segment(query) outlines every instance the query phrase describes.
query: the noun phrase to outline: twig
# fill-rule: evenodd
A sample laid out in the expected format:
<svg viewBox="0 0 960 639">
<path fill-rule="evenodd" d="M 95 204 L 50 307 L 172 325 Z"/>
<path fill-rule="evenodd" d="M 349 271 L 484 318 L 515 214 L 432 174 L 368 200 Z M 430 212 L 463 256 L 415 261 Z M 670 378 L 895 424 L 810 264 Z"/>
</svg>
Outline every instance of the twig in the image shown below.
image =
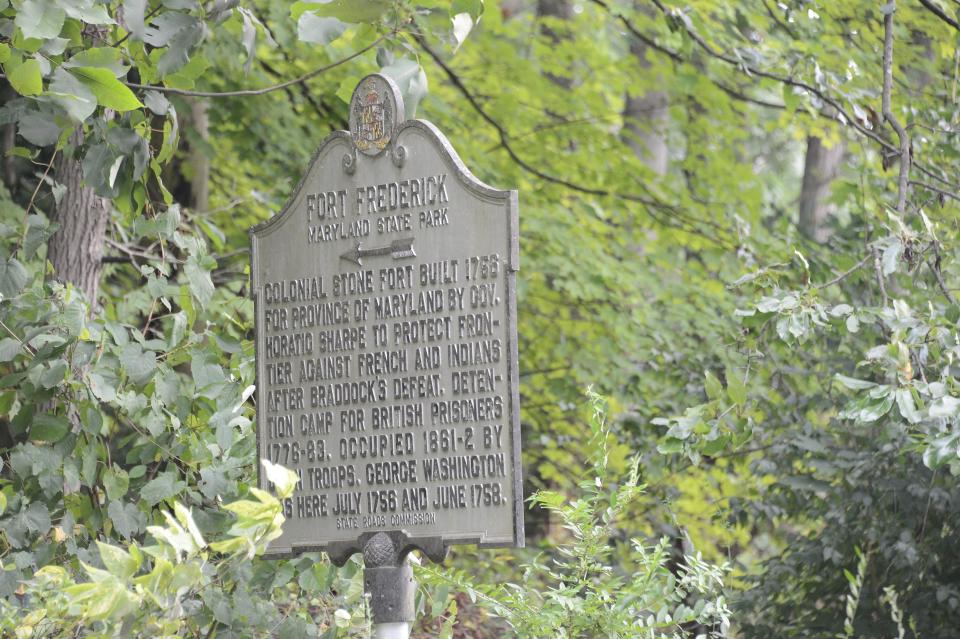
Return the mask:
<svg viewBox="0 0 960 639">
<path fill-rule="evenodd" d="M 730 233 L 730 230 L 712 221 L 693 218 L 685 215 L 675 207 L 646 196 L 633 193 L 618 192 L 582 184 L 550 174 L 531 164 L 519 155 L 512 145 L 509 134 L 505 127 L 487 112 L 453 69 L 431 48 L 422 35 L 414 34 L 414 38 L 420 46 L 434 61 L 446 75 L 455 88 L 461 93 L 477 114 L 495 130 L 501 145 L 513 162 L 523 170 L 545 181 L 562 186 L 570 190 L 590 195 L 615 198 L 644 204 L 651 216 L 668 226 L 655 212 L 660 212 L 670 218 L 674 218 L 689 226 L 686 230 L 698 233 L 705 238 L 722 246 L 730 244 L 722 238 L 709 236 L 699 231 L 696 225 L 701 224 L 712 227 L 724 234 Z"/>
<path fill-rule="evenodd" d="M 931 12 L 947 24 L 960 31 L 960 24 L 958 21 L 951 18 L 938 7 L 928 0 L 920 0 L 920 3 Z"/>
<path fill-rule="evenodd" d="M 852 267 L 834 278 L 822 284 L 812 287 L 817 290 L 824 289 L 834 285 L 842 281 L 864 266 L 869 261 L 873 255 L 868 254 Z"/>
<path fill-rule="evenodd" d="M 686 32 L 697 45 L 701 49 L 712 57 L 743 71 L 746 75 L 769 79 L 785 85 L 801 89 L 819 98 L 824 102 L 836 109 L 837 114 L 842 118 L 841 122 L 851 127 L 886 150 L 896 154 L 903 154 L 903 148 L 898 148 L 873 131 L 867 128 L 845 109 L 841 102 L 814 86 L 802 81 L 765 70 L 747 63 L 742 59 L 728 55 L 716 49 L 705 40 L 687 23 L 681 21 Z M 957 189 L 957 185 L 953 184 L 949 180 L 918 164 L 912 164 L 916 169 L 925 175 L 951 188 Z M 674 13 L 659 0 L 652 1 L 667 18 L 673 17 Z M 591 0 L 596 4 L 608 8 L 602 0 Z"/>
<path fill-rule="evenodd" d="M 24 213 L 24 229 L 22 234 L 18 241 L 17 245 L 14 252 L 18 252 L 25 241 L 28 229 L 27 223 L 30 212 L 34 205 L 36 198 L 41 187 L 45 181 L 50 171 L 59 150 L 55 149 L 50 159 L 42 176 L 38 182 L 32 194 Z"/>
<path fill-rule="evenodd" d="M 934 252 L 935 260 L 932 264 L 927 259 L 927 264 L 933 272 L 939 286 L 944 295 L 951 304 L 956 304 L 956 299 L 950 291 L 943 278 L 940 266 L 941 264 L 941 256 L 939 248 L 939 243 L 935 237 L 931 244 Z"/>
<path fill-rule="evenodd" d="M 960 195 L 931 185 L 930 184 L 914 180 L 909 180 L 909 184 L 926 189 L 955 200 L 960 201 Z"/>
<path fill-rule="evenodd" d="M 887 306 L 889 302 L 889 298 L 886 290 L 883 273 L 881 255 L 875 247 L 873 251 L 875 275 L 881 292 L 884 306 Z"/>
<path fill-rule="evenodd" d="M 248 89 L 222 92 L 194 91 L 155 85 L 147 85 L 125 82 L 127 86 L 135 89 L 156 91 L 162 93 L 196 97 L 216 98 L 231 97 L 257 96 L 284 89 L 288 87 L 308 81 L 314 77 L 348 62 L 374 48 L 394 32 L 382 35 L 370 44 L 344 58 L 338 60 L 322 67 L 313 70 L 299 77 L 274 85 L 257 89 Z"/>
<path fill-rule="evenodd" d="M 882 96 L 882 113 L 885 120 L 890 124 L 897 134 L 900 144 L 900 169 L 898 187 L 897 211 L 902 217 L 906 212 L 906 205 L 911 159 L 909 135 L 893 113 L 891 106 L 891 96 L 893 80 L 893 16 L 896 10 L 896 0 L 890 0 L 889 11 L 884 17 L 883 85 Z"/>
</svg>

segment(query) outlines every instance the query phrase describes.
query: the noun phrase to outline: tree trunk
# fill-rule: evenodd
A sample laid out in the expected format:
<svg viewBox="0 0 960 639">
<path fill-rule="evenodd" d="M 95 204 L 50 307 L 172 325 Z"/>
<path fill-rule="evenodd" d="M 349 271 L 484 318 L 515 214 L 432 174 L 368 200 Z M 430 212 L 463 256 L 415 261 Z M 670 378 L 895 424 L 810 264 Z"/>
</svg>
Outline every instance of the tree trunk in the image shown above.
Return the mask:
<svg viewBox="0 0 960 639">
<path fill-rule="evenodd" d="M 106 227 L 109 214 L 109 205 L 107 200 L 95 194 L 92 188 L 84 186 L 81 162 L 63 152 L 55 159 L 54 180 L 67 188 L 59 203 L 55 205 L 51 221 L 57 224 L 58 228 L 48 241 L 48 259 L 52 263 L 56 280 L 71 284 L 83 292 L 89 304 L 91 312 L 95 309 L 102 267 Z M 83 142 L 83 132 L 78 128 L 71 136 L 69 148 L 77 149 Z"/>
<path fill-rule="evenodd" d="M 199 144 L 192 144 L 189 150 L 189 163 L 191 171 L 190 184 L 190 207 L 197 212 L 206 212 L 209 207 L 209 190 L 210 160 L 204 147 Z M 206 141 L 209 137 L 209 119 L 208 114 L 209 100 L 200 98 L 190 100 L 190 118 L 194 130 L 201 140 Z"/>
<path fill-rule="evenodd" d="M 808 136 L 803 179 L 799 203 L 799 211 L 798 226 L 801 233 L 808 238 L 819 243 L 825 242 L 829 237 L 830 233 L 827 222 L 832 208 L 826 201 L 829 195 L 831 183 L 837 176 L 844 153 L 844 144 L 838 141 L 834 146 L 827 147 L 819 137 Z"/>
<path fill-rule="evenodd" d="M 640 95 L 626 94 L 623 114 L 624 120 L 623 139 L 639 159 L 658 175 L 663 175 L 667 173 L 669 157 L 666 134 L 669 122 L 669 97 L 665 91 L 653 90 Z M 642 69 L 649 70 L 652 66 L 647 59 L 647 45 L 633 38 L 630 47 Z"/>
</svg>

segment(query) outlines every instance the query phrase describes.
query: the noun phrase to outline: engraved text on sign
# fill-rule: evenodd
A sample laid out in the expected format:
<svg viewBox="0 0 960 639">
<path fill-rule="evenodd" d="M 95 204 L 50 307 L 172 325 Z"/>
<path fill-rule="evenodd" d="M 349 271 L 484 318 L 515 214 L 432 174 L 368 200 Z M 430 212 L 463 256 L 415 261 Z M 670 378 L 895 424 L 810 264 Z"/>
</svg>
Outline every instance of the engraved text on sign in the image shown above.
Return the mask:
<svg viewBox="0 0 960 639">
<path fill-rule="evenodd" d="M 350 541 L 367 532 L 402 530 L 410 537 L 499 545 L 522 543 L 514 285 L 517 265 L 517 192 L 495 190 L 479 182 L 465 169 L 442 134 L 424 121 L 396 122 L 404 110 L 393 86 L 380 75 L 362 79 L 351 106 L 351 133 L 335 133 L 322 144 L 298 189 L 280 214 L 251 232 L 253 247 L 253 284 L 257 310 L 258 442 L 260 456 L 295 470 L 301 478 L 295 495 L 285 503 L 284 535 L 270 546 L 273 553 L 313 549 Z"/>
</svg>

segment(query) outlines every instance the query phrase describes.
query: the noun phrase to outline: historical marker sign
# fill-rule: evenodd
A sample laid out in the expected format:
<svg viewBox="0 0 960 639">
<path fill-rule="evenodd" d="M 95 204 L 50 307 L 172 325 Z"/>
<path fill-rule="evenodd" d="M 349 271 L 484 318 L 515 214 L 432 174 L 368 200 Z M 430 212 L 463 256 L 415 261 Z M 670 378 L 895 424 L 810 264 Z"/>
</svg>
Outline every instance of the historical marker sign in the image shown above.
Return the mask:
<svg viewBox="0 0 960 639">
<path fill-rule="evenodd" d="M 482 545 L 523 545 L 520 460 L 515 275 L 518 265 L 518 192 L 496 190 L 480 182 L 466 169 L 443 134 L 429 122 L 403 119 L 402 98 L 393 82 L 376 73 L 360 81 L 350 104 L 350 132 L 335 132 L 322 143 L 295 192 L 278 215 L 251 230 L 253 295 L 256 305 L 258 455 L 297 471 L 301 479 L 295 495 L 285 503 L 284 533 L 269 549 L 272 555 L 336 548 L 353 549 L 361 536 L 382 531 L 401 531 L 414 543 L 478 543 Z"/>
</svg>

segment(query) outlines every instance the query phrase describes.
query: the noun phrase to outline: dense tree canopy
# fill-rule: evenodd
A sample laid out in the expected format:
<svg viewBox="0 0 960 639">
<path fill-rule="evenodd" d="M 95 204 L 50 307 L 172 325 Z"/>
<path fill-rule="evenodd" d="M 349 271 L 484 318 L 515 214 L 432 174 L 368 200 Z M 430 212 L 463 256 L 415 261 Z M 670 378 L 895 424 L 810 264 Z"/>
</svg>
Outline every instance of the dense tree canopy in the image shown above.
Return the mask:
<svg viewBox="0 0 960 639">
<path fill-rule="evenodd" d="M 525 472 L 531 499 L 528 550 L 456 549 L 448 565 L 419 567 L 421 636 L 526 636 L 949 637 L 960 619 L 957 531 L 960 520 L 960 398 L 957 284 L 960 183 L 960 7 L 955 0 L 868 2 L 664 0 L 321 0 L 286 4 L 256 0 L 0 0 L 2 190 L 0 225 L 0 634 L 18 636 L 364 636 L 368 625 L 358 562 L 337 569 L 316 552 L 289 561 L 259 558 L 282 524 L 277 497 L 256 489 L 254 379 L 247 229 L 279 212 L 322 138 L 347 125 L 347 103 L 359 77 L 378 69 L 401 86 L 408 113 L 437 123 L 478 178 L 521 193 L 520 347 Z M 281 496 L 292 487 L 283 468 L 266 466 Z"/>
</svg>

